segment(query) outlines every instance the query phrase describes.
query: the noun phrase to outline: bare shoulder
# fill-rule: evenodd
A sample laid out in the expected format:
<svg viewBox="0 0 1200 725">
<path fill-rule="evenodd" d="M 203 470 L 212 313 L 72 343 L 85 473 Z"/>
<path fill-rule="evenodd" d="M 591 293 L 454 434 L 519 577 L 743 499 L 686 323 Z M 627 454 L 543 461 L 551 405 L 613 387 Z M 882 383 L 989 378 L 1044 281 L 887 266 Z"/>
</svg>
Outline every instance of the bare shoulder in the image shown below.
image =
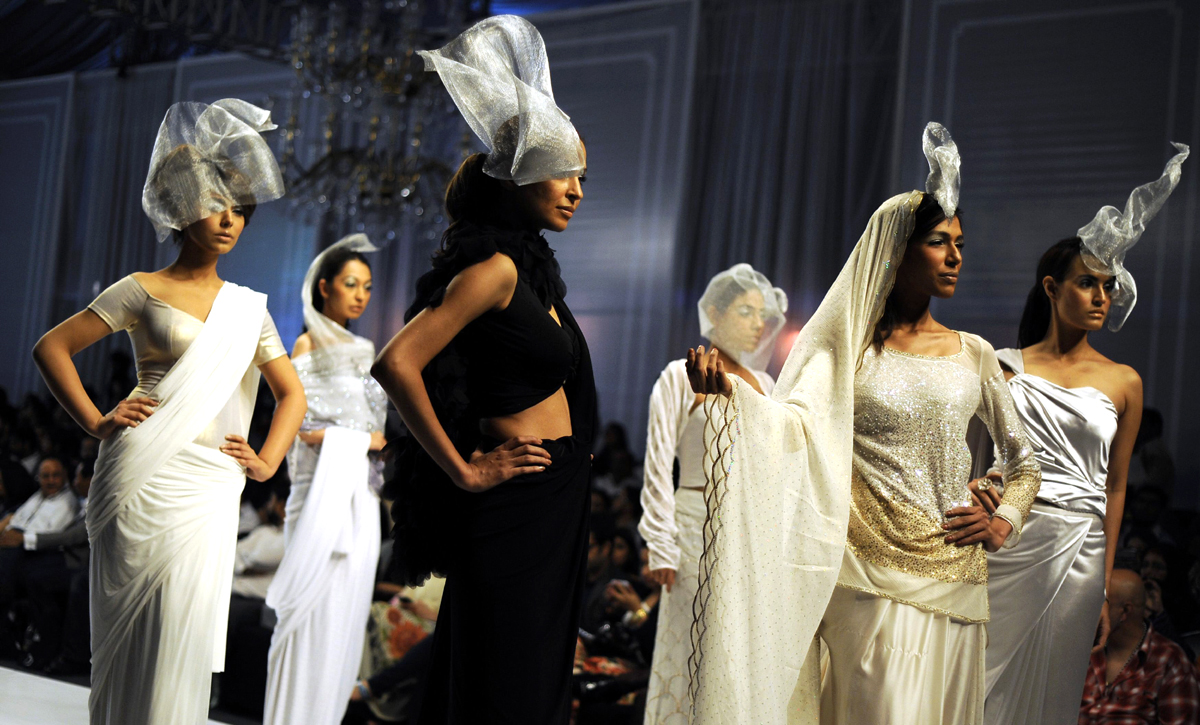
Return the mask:
<svg viewBox="0 0 1200 725">
<path fill-rule="evenodd" d="M 312 339 L 308 332 L 304 332 L 296 340 L 292 352 L 291 357 L 295 358 L 300 355 L 308 353 L 313 349 Z"/>
<path fill-rule="evenodd" d="M 460 296 L 492 301 L 489 306 L 506 307 L 515 289 L 518 278 L 517 266 L 508 256 L 498 252 L 488 259 L 469 266 L 458 273 L 447 288 L 447 302 Z"/>
</svg>

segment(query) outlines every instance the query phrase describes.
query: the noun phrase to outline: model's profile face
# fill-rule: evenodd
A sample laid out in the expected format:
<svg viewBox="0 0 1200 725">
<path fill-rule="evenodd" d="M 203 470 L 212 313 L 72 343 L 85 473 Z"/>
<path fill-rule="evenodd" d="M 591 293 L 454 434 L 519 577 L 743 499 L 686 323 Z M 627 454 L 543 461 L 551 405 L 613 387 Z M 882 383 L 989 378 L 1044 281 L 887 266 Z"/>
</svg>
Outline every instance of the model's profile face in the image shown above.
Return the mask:
<svg viewBox="0 0 1200 725">
<path fill-rule="evenodd" d="M 962 252 L 964 245 L 960 222 L 957 217 L 943 222 L 929 232 L 909 241 L 901 264 L 897 271 L 896 289 L 907 294 L 916 294 L 940 298 L 950 298 L 954 295 L 963 259 Z"/>
<path fill-rule="evenodd" d="M 1043 286 L 1060 322 L 1072 327 L 1089 331 L 1102 329 L 1112 304 L 1112 295 L 1117 285 L 1114 277 L 1096 272 L 1087 267 L 1081 256 L 1076 256 L 1063 280 L 1059 282 L 1048 276 L 1043 279 Z"/>
<path fill-rule="evenodd" d="M 362 315 L 370 301 L 372 286 L 371 269 L 358 259 L 349 259 L 331 282 L 324 280 L 319 280 L 319 290 L 324 300 L 322 311 L 326 316 L 341 323 L 357 319 Z"/>
<path fill-rule="evenodd" d="M 50 497 L 59 493 L 66 486 L 66 474 L 63 464 L 56 459 L 44 459 L 38 467 L 38 481 L 41 492 L 45 497 Z"/>
<path fill-rule="evenodd" d="M 725 346 L 728 352 L 751 352 L 757 349 L 761 342 L 765 327 L 766 310 L 764 297 L 760 290 L 754 289 L 745 292 L 733 299 L 723 313 L 714 306 L 709 306 L 707 313 L 714 326 L 713 339 L 714 345 Z"/>
<path fill-rule="evenodd" d="M 223 211 L 204 218 L 186 227 L 184 231 L 187 240 L 209 253 L 226 254 L 234 248 L 245 226 L 245 217 L 241 207 L 229 206 Z"/>
<path fill-rule="evenodd" d="M 580 203 L 583 197 L 582 184 L 586 179 L 586 166 L 581 176 L 558 179 L 553 179 L 520 186 L 513 185 L 515 202 L 519 212 L 530 227 L 557 232 L 565 231 Z M 584 159 L 586 165 L 586 151 L 584 151 Z"/>
</svg>

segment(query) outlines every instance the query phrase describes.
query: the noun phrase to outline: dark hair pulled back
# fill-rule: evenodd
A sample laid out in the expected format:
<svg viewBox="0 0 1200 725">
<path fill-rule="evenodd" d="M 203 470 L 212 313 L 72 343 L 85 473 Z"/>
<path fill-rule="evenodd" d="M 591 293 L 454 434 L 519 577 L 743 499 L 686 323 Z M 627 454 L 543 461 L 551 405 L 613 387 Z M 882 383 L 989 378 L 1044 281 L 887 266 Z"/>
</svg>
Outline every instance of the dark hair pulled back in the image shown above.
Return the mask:
<svg viewBox="0 0 1200 725">
<path fill-rule="evenodd" d="M 445 195 L 444 205 L 452 227 L 457 223 L 466 222 L 482 225 L 505 226 L 509 215 L 505 202 L 505 190 L 501 181 L 485 174 L 483 169 L 487 156 L 477 152 L 464 160 L 448 184 Z"/>
<path fill-rule="evenodd" d="M 915 212 L 914 228 L 908 240 L 910 242 L 932 232 L 937 226 L 947 220 L 945 213 L 936 199 L 932 194 L 925 193 Z M 896 312 L 893 288 L 886 301 L 883 312 L 875 327 L 873 338 L 873 344 L 877 350 L 881 348 L 893 331 L 896 324 Z M 954 217 L 962 221 L 962 209 L 958 208 Z"/>
<path fill-rule="evenodd" d="M 323 279 L 326 283 L 327 287 L 331 287 L 334 280 L 348 262 L 353 260 L 361 262 L 370 270 L 371 264 L 363 253 L 346 248 L 342 248 L 328 254 L 322 261 L 310 290 L 313 307 L 319 312 L 323 312 L 324 298 L 320 291 L 320 283 Z"/>
<path fill-rule="evenodd" d="M 1026 348 L 1043 340 L 1048 331 L 1052 314 L 1052 308 L 1043 284 L 1044 278 L 1048 276 L 1061 283 L 1065 278 L 1075 258 L 1080 257 L 1082 241 L 1078 236 L 1058 241 L 1041 256 L 1037 266 L 1034 284 L 1028 295 L 1018 329 L 1018 348 Z"/>
</svg>

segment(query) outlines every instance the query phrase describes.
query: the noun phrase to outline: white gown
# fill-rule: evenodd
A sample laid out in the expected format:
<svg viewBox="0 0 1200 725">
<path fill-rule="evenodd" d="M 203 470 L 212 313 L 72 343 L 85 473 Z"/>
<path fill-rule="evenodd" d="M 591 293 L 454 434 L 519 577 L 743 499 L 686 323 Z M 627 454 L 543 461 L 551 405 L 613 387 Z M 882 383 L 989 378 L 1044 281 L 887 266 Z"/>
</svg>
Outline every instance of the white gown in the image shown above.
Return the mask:
<svg viewBox="0 0 1200 725">
<path fill-rule="evenodd" d="M 87 524 L 92 552 L 89 569 L 92 649 L 92 687 L 89 706 L 92 725 L 185 725 L 207 722 L 212 672 L 222 671 L 244 469 L 218 449 L 227 434 L 247 435 L 259 378 L 257 366 L 286 354 L 267 311 L 266 296 L 227 282 L 219 292 L 207 319 L 203 322 L 154 298 L 130 275 L 110 287 L 89 306 L 113 330 L 128 330 L 137 360 L 138 386 L 130 396 L 149 396 L 160 402 L 153 415 L 136 428 L 125 428 L 101 444 L 87 510 Z"/>
<path fill-rule="evenodd" d="M 686 377 L 685 360 L 675 360 L 663 370 L 651 393 L 645 464 L 645 475 L 641 501 L 644 512 L 638 528 L 649 550 L 650 569 L 671 568 L 677 570 L 673 589 L 661 593 L 656 636 L 645 713 L 645 725 L 686 725 L 690 720 L 691 704 L 688 695 L 689 673 L 687 664 L 692 653 L 691 627 L 693 620 L 693 601 L 697 592 L 699 558 L 703 550 L 702 529 L 706 513 L 703 489 L 706 480 L 703 468 L 705 415 L 703 406 L 694 406 L 695 396 Z M 760 387 L 769 395 L 775 382 L 767 374 L 755 372 Z M 673 463 L 678 457 L 680 465 L 679 488 L 673 491 Z"/>
<path fill-rule="evenodd" d="M 368 372 L 374 357 L 374 344 L 362 337 L 349 342 L 318 348 L 293 360 L 306 392 L 309 407 L 302 430 L 325 429 L 325 437 L 319 449 L 296 439 L 288 457 L 292 485 L 286 508 L 284 558 L 268 591 L 267 602 L 279 615 L 269 651 L 264 724 L 336 725 L 342 721 L 360 667 L 381 542 L 379 501 L 369 482 L 379 474 L 367 456 L 371 432 L 383 430 L 386 416 L 386 396 Z"/>
<path fill-rule="evenodd" d="M 1016 375 L 1007 383 L 1032 441 L 1042 470 L 1042 485 L 1024 530 L 1020 548 L 989 554 L 989 592 L 993 616 L 988 627 L 985 722 L 989 725 L 1014 725 L 1025 723 L 1064 725 L 1076 723 L 1093 641 L 1104 598 L 1104 580 L 1106 488 L 1110 447 L 1118 426 L 1117 409 L 1104 393 L 1092 387 L 1066 388 L 1025 372 L 1020 350 L 999 350 L 998 359 Z"/>
</svg>

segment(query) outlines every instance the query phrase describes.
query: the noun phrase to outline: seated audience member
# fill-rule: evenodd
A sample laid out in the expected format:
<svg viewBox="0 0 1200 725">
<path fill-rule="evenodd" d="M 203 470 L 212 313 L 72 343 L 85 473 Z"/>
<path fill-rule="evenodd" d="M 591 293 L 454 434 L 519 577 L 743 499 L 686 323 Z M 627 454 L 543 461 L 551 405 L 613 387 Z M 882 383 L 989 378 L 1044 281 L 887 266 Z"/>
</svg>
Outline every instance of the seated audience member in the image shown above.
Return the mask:
<svg viewBox="0 0 1200 725">
<path fill-rule="evenodd" d="M 618 452 L 630 453 L 627 432 L 623 425 L 614 421 L 607 424 L 602 437 L 603 442 L 601 447 L 595 454 L 592 464 L 592 468 L 596 477 L 607 476 L 610 472 L 613 455 Z"/>
<path fill-rule="evenodd" d="M 1140 576 L 1133 571 L 1121 569 L 1112 572 L 1108 598 L 1112 629 L 1106 646 L 1093 654 L 1086 679 L 1079 720 L 1080 725 L 1107 723 L 1150 723 L 1164 725 L 1182 725 L 1200 723 L 1200 689 L 1195 670 L 1180 647 L 1156 631 L 1146 618 L 1146 591 Z"/>
<path fill-rule="evenodd" d="M 271 494 L 265 506 L 258 510 L 255 514 L 260 523 L 237 543 L 234 568 L 233 594 L 244 597 L 265 600 L 267 590 L 283 557 L 284 551 L 283 521 L 287 496 L 285 488 L 282 497 L 277 490 Z"/>
<path fill-rule="evenodd" d="M 614 576 L 619 576 L 629 579 L 636 579 L 640 577 L 641 567 L 640 547 L 636 536 L 628 527 L 617 527 L 614 533 L 610 558 L 614 571 Z"/>
<path fill-rule="evenodd" d="M 594 633 L 604 624 L 610 620 L 608 601 L 606 594 L 608 584 L 616 575 L 612 562 L 612 552 L 615 528 L 610 515 L 593 513 L 589 522 L 589 539 L 581 620 L 580 627 L 590 633 Z"/>
<path fill-rule="evenodd" d="M 35 475 L 40 457 L 37 447 L 38 440 L 33 428 L 27 425 L 18 425 L 9 435 L 9 453 L 11 460 L 20 464 L 29 475 Z"/>
<path fill-rule="evenodd" d="M 370 722 L 411 723 L 419 711 L 432 650 L 432 637 L 446 581 L 439 577 L 433 577 L 420 587 L 402 587 L 390 602 L 376 602 L 372 605 L 367 644 L 370 655 L 370 677 L 359 681 L 351 694 L 351 701 L 344 724 L 349 725 Z M 395 590 L 390 583 L 381 582 L 379 587 Z"/>
<path fill-rule="evenodd" d="M 93 461 L 83 461 L 75 467 L 71 488 L 77 502 L 77 513 L 73 521 L 60 532 L 26 533 L 24 539 L 26 552 L 19 565 L 21 586 L 31 603 L 32 623 L 38 639 L 21 663 L 28 667 L 45 665 L 59 655 L 64 637 L 78 631 L 78 621 L 64 626 L 64 611 L 72 612 L 70 596 L 74 580 L 81 571 L 86 576 L 90 551 L 85 521 L 86 505 L 94 470 Z M 84 600 L 82 608 L 85 636 L 87 631 L 87 604 Z M 77 603 L 72 613 L 76 618 L 81 614 Z M 77 660 L 78 648 L 73 646 L 73 655 Z M 89 658 L 85 655 L 81 664 L 86 665 Z"/>
<path fill-rule="evenodd" d="M 591 506 L 590 511 L 592 515 L 608 515 L 610 511 L 612 501 L 610 496 L 604 492 L 594 488 L 591 492 Z"/>
<path fill-rule="evenodd" d="M 638 524 L 641 518 L 642 512 L 640 504 L 641 487 L 639 478 L 636 485 L 623 486 L 615 495 L 610 506 L 610 511 L 614 518 L 615 525 L 620 529 L 626 529 L 636 533 Z"/>
<path fill-rule="evenodd" d="M 618 497 L 625 488 L 641 486 L 643 476 L 641 467 L 636 465 L 632 453 L 626 450 L 612 450 L 608 457 L 608 469 L 607 473 L 595 476 L 593 483 L 595 488 L 603 491 L 611 497 Z"/>
<path fill-rule="evenodd" d="M 1172 457 L 1163 437 L 1164 429 L 1164 420 L 1161 412 L 1156 409 L 1147 407 L 1143 411 L 1140 427 L 1135 441 L 1128 474 L 1128 486 L 1132 492 L 1148 487 L 1154 487 L 1164 492 L 1169 500 L 1175 484 L 1175 468 Z"/>
</svg>

